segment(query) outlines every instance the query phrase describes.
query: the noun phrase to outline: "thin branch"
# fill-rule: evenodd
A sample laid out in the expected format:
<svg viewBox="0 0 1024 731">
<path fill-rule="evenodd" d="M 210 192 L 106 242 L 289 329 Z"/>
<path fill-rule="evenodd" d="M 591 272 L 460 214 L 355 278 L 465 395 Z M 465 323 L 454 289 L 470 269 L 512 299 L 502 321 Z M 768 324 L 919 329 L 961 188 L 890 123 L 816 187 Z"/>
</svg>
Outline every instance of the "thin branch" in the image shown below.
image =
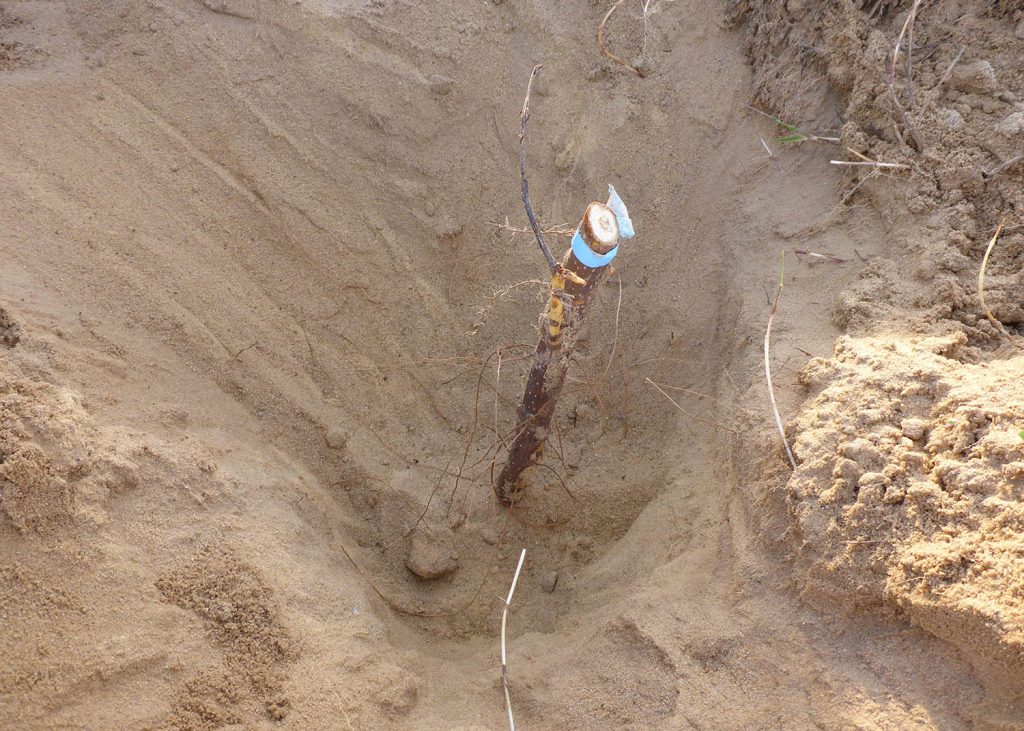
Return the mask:
<svg viewBox="0 0 1024 731">
<path fill-rule="evenodd" d="M 784 284 L 784 271 L 783 269 L 774 301 L 772 305 L 766 329 L 764 344 L 764 355 L 765 371 L 769 397 L 777 426 L 790 463 L 793 469 L 797 470 L 797 464 L 788 442 L 775 397 L 771 374 L 770 361 L 770 340 L 772 327 L 777 310 L 778 304 Z"/>
<path fill-rule="evenodd" d="M 529 78 L 526 94 L 520 116 L 519 151 L 519 157 L 521 177 L 521 188 L 522 200 L 533 232 L 550 269 L 555 272 L 559 267 L 544 238 L 534 213 L 530 197 L 526 169 L 526 146 L 527 124 L 529 117 L 529 104 L 533 81 L 541 68 L 542 64 L 537 64 L 533 69 Z"/>
<path fill-rule="evenodd" d="M 504 604 L 501 626 L 501 677 L 505 700 L 505 706 L 507 711 L 510 731 L 515 731 L 515 725 L 511 703 L 508 682 L 507 643 L 506 638 L 507 618 L 513 594 L 515 590 L 526 555 L 526 549 L 523 548 L 520 555 L 509 592 Z"/>
</svg>

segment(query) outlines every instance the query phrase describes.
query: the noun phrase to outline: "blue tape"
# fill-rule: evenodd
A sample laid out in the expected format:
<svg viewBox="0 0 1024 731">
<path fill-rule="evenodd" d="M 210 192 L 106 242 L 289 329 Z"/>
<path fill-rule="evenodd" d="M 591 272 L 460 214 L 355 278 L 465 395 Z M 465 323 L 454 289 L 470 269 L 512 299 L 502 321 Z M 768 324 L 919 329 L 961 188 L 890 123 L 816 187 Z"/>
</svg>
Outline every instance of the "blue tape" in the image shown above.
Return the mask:
<svg viewBox="0 0 1024 731">
<path fill-rule="evenodd" d="M 593 251 L 584 241 L 578 229 L 571 240 L 571 248 L 577 260 L 586 266 L 592 268 L 600 268 L 607 265 L 614 259 L 618 252 L 620 246 L 616 246 L 605 254 L 599 254 Z"/>
</svg>

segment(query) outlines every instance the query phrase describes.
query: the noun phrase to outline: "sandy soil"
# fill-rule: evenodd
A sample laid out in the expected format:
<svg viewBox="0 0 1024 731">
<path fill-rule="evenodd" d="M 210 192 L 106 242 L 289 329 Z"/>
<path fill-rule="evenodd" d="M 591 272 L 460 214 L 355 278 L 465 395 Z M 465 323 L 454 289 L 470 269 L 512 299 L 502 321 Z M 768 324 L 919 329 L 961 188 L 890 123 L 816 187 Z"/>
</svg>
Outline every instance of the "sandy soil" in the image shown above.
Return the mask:
<svg viewBox="0 0 1024 731">
<path fill-rule="evenodd" d="M 625 3 L 609 22 L 608 40 L 645 78 L 603 59 L 593 39 L 606 4 L 371 0 L 83 0 L 68 2 L 0 1 L 0 201 L 0 619 L 0 727 L 18 729 L 503 728 L 497 637 L 502 600 L 521 547 L 528 557 L 510 618 L 510 675 L 517 722 L 526 729 L 1023 729 L 1024 556 L 1022 402 L 1020 231 L 1024 16 L 1005 2 L 924 2 L 913 28 L 914 104 L 897 120 L 885 71 L 909 4 L 667 0 Z M 518 201 L 517 117 L 530 68 L 545 64 L 533 97 L 529 154 L 533 197 L 545 225 L 570 224 L 613 183 L 629 204 L 638 229 L 600 295 L 556 422 L 554 445 L 514 511 L 501 510 L 489 487 L 495 433 L 510 430 L 544 296 L 544 268 Z M 760 344 L 784 254 L 786 281 L 775 326 L 771 366 L 799 467 L 792 472 L 771 421 Z M 1008 225 L 990 263 L 985 295 L 1005 334 L 982 314 L 975 281 L 991 232 L 1004 216 Z M 752 107 L 839 142 L 780 143 L 778 127 Z M 829 165 L 848 151 L 908 167 L 891 173 Z M 908 106 L 904 53 L 892 83 Z"/>
</svg>

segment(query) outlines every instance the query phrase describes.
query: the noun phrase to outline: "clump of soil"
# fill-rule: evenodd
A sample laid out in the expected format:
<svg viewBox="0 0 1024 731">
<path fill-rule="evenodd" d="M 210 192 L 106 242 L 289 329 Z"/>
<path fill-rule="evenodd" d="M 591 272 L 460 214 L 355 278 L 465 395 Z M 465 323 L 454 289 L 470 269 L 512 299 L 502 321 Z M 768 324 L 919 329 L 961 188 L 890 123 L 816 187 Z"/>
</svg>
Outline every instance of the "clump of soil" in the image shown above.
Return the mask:
<svg viewBox="0 0 1024 731">
<path fill-rule="evenodd" d="M 70 524 L 75 517 L 102 523 L 102 504 L 112 495 L 132 489 L 140 481 L 130 442 L 101 435 L 73 393 L 47 383 L 21 376 L 6 363 L 0 363 L 0 509 L 20 532 L 49 531 Z"/>
<path fill-rule="evenodd" d="M 11 317 L 6 308 L 0 307 L 0 342 L 9 347 L 17 345 L 21 337 L 21 328 L 19 323 Z"/>
<path fill-rule="evenodd" d="M 801 371 L 801 379 L 812 391 L 812 397 L 792 425 L 794 450 L 800 464 L 784 490 L 807 567 L 806 590 L 842 605 L 853 599 L 857 606 L 897 605 L 928 629 L 958 646 L 978 664 L 984 678 L 1005 689 L 1021 690 L 1020 666 L 1024 644 L 1024 509 L 1020 504 L 1024 493 L 1024 356 L 988 363 L 972 363 L 959 360 L 966 339 L 962 334 L 935 338 L 842 338 L 832 359 L 814 359 Z"/>
<path fill-rule="evenodd" d="M 203 549 L 184 566 L 160 578 L 155 584 L 165 600 L 194 611 L 225 654 L 223 669 L 205 669 L 186 681 L 173 701 L 171 714 L 164 724 L 170 729 L 212 729 L 243 721 L 238 709 L 252 696 L 260 701 L 270 719 L 281 720 L 287 716 L 290 703 L 284 689 L 285 674 L 280 666 L 296 656 L 297 650 L 294 640 L 281 624 L 272 591 L 257 571 L 242 561 L 229 548 L 210 546 Z"/>
</svg>

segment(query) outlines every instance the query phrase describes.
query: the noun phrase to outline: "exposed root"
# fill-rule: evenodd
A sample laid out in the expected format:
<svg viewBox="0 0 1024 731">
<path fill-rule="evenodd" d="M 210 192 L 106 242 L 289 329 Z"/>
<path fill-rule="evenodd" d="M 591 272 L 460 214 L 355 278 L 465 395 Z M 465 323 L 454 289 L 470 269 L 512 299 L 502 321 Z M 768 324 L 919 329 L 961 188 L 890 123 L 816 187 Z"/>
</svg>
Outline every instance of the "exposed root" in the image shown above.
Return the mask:
<svg viewBox="0 0 1024 731">
<path fill-rule="evenodd" d="M 612 15 L 625 0 L 616 0 L 609 9 L 599 25 L 597 31 L 597 43 L 603 54 L 612 61 L 632 71 L 640 78 L 645 78 L 645 72 L 619 57 L 611 51 L 607 45 L 605 37 L 605 27 L 609 19 Z"/>
<path fill-rule="evenodd" d="M 700 417 L 687 411 L 679 404 L 658 384 L 648 377 L 644 380 L 656 389 L 660 393 L 682 413 L 687 417 L 733 434 L 734 436 L 738 436 L 738 430 L 721 424 L 711 420 Z"/>
</svg>

